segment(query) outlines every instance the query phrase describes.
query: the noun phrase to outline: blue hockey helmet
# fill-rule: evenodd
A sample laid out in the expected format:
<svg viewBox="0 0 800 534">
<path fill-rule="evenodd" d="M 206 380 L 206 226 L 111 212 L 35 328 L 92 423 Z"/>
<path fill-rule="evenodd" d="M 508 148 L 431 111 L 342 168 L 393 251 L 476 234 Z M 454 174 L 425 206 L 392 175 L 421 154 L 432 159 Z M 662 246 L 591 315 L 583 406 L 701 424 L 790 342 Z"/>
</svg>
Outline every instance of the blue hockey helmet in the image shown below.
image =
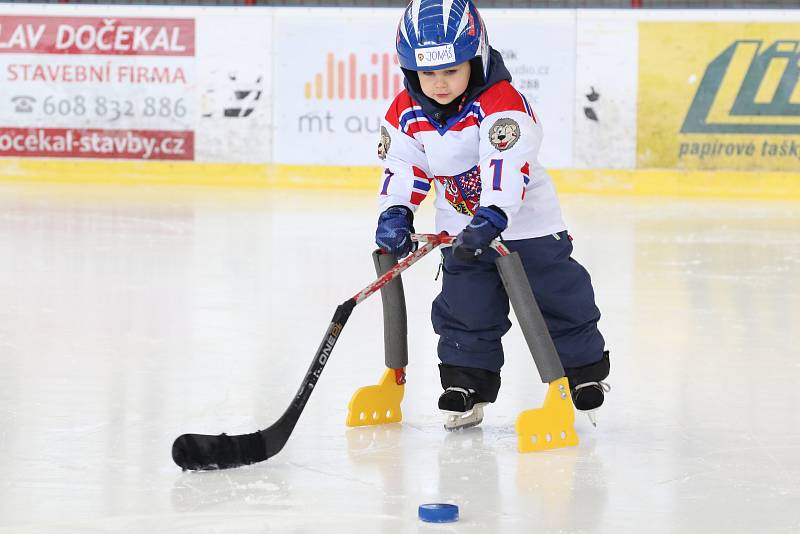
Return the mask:
<svg viewBox="0 0 800 534">
<path fill-rule="evenodd" d="M 397 29 L 396 46 L 400 64 L 405 71 L 431 71 L 455 66 L 466 61 L 473 61 L 473 72 L 478 65 L 484 81 L 488 78 L 490 53 L 487 34 L 484 23 L 472 0 L 412 0 L 406 9 Z"/>
</svg>

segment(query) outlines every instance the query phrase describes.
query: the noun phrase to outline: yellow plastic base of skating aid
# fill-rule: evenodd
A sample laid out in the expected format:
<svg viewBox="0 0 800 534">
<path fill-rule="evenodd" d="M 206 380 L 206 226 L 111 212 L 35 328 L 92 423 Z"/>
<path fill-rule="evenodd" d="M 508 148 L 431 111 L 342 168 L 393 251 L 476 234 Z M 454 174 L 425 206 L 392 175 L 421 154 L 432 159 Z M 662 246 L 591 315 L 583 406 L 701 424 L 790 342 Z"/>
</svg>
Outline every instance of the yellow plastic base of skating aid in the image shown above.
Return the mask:
<svg viewBox="0 0 800 534">
<path fill-rule="evenodd" d="M 574 409 L 569 389 L 568 379 L 563 377 L 550 383 L 542 408 L 528 410 L 521 412 L 516 421 L 516 428 L 519 452 L 529 452 L 540 451 L 578 445 L 579 441 L 574 428 Z"/>
<path fill-rule="evenodd" d="M 400 422 L 403 418 L 400 405 L 404 395 L 404 370 L 387 368 L 378 384 L 359 388 L 353 395 L 348 406 L 347 426 L 354 427 L 376 425 Z"/>
</svg>

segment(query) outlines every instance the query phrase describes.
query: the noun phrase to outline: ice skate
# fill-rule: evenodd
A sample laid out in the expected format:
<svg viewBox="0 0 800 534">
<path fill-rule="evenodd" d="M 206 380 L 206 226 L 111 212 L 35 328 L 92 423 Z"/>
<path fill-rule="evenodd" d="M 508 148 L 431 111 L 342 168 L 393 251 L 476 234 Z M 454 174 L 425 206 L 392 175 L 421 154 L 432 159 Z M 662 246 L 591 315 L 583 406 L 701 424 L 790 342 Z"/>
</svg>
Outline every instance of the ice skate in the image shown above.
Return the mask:
<svg viewBox="0 0 800 534">
<path fill-rule="evenodd" d="M 608 376 L 610 367 L 609 358 L 609 352 L 605 351 L 602 358 L 599 362 L 582 367 L 565 369 L 570 385 L 571 396 L 576 410 L 586 413 L 593 426 L 597 427 L 597 410 L 603 404 L 605 393 L 609 392 L 611 388 L 609 384 L 603 381 Z"/>
<path fill-rule="evenodd" d="M 609 392 L 611 388 L 609 384 L 602 381 L 596 382 L 588 382 L 581 384 L 571 389 L 572 398 L 576 409 L 585 413 L 589 419 L 593 426 L 597 427 L 597 412 L 604 400 L 604 393 Z"/>
<path fill-rule="evenodd" d="M 483 419 L 483 408 L 489 402 L 481 402 L 474 389 L 469 389 L 458 387 L 448 387 L 440 397 L 438 403 L 439 408 L 445 416 L 444 428 L 448 431 L 454 431 L 469 428 L 477 425 L 481 423 Z"/>
</svg>

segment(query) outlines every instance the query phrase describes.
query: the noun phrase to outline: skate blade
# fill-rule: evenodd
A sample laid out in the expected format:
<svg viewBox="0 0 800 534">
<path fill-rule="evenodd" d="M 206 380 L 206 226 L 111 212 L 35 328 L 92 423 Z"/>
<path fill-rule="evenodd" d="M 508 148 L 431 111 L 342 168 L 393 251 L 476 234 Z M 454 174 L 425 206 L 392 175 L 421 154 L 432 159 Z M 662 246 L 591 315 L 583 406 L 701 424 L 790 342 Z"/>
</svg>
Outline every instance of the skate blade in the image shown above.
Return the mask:
<svg viewBox="0 0 800 534">
<path fill-rule="evenodd" d="M 597 414 L 596 416 L 597 409 L 592 409 L 594 410 L 589 410 L 584 412 L 587 416 L 592 425 L 596 428 L 597 426 Z"/>
<path fill-rule="evenodd" d="M 442 410 L 445 415 L 444 429 L 450 432 L 470 428 L 479 425 L 483 419 L 483 407 L 489 403 L 476 403 L 471 410 L 464 412 L 457 412 Z"/>
</svg>

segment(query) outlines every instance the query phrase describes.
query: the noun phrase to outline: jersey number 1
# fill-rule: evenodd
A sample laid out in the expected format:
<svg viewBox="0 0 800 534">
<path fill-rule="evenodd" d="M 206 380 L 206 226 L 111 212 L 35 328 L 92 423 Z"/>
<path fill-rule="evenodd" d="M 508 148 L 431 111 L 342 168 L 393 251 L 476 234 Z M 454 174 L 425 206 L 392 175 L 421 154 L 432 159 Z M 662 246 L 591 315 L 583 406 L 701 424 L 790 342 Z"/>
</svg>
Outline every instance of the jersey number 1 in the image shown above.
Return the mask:
<svg viewBox="0 0 800 534">
<path fill-rule="evenodd" d="M 501 178 L 503 162 L 505 160 L 498 159 L 490 160 L 490 165 L 493 169 L 493 190 L 498 191 L 502 190 L 501 187 Z"/>
</svg>

